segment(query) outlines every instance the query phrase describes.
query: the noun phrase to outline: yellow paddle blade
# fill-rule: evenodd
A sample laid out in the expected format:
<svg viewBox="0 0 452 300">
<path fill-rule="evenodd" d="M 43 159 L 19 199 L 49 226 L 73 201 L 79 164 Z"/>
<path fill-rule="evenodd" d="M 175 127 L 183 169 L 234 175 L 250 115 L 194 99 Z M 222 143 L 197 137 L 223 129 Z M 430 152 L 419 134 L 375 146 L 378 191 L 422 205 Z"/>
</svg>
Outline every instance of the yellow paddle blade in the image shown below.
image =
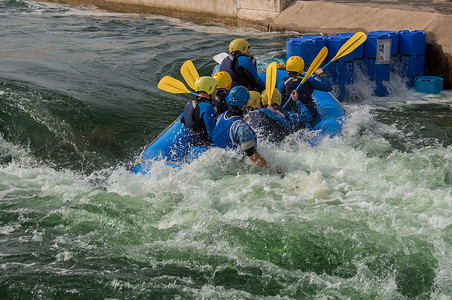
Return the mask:
<svg viewBox="0 0 452 300">
<path fill-rule="evenodd" d="M 184 79 L 190 87 L 190 88 L 194 89 L 196 80 L 200 77 L 192 61 L 188 59 L 181 67 L 180 72 Z"/>
<path fill-rule="evenodd" d="M 266 71 L 266 91 L 270 104 L 275 87 L 276 83 L 277 71 L 277 63 L 275 62 L 273 62 L 269 64 Z"/>
<path fill-rule="evenodd" d="M 339 58 L 340 58 L 350 53 L 367 40 L 367 36 L 365 33 L 361 32 L 357 32 L 341 47 L 336 55 L 331 61 L 333 62 Z"/>
<path fill-rule="evenodd" d="M 315 58 L 308 69 L 305 76 L 301 82 L 300 84 L 302 84 L 319 68 L 321 64 L 327 56 L 328 52 L 328 51 L 327 47 L 323 47 L 316 57 Z"/>
<path fill-rule="evenodd" d="M 169 76 L 164 76 L 160 81 L 158 84 L 158 88 L 165 91 L 172 93 L 190 93 L 190 92 L 184 84 L 180 81 Z"/>
</svg>

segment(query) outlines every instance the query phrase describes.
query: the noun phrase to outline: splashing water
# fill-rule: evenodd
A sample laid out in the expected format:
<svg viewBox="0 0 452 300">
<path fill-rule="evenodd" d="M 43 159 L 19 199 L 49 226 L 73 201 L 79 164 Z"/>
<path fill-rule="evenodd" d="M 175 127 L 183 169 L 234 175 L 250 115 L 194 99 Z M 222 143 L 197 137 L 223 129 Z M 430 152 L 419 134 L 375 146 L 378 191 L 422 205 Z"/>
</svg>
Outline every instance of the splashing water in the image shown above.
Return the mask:
<svg viewBox="0 0 452 300">
<path fill-rule="evenodd" d="M 283 178 L 262 170 L 232 153 L 219 149 L 211 149 L 194 162 L 176 170 L 161 163 L 153 164 L 151 175 L 133 174 L 129 169 L 141 148 L 180 114 L 187 99 L 185 95 L 171 95 L 157 89 L 156 84 L 165 74 L 180 79 L 179 68 L 185 60 L 192 59 L 200 74 L 208 75 L 215 65 L 212 56 L 225 50 L 229 40 L 238 36 L 248 36 L 262 65 L 284 58 L 283 43 L 291 33 L 264 33 L 199 24 L 162 17 L 106 13 L 90 9 L 17 1 L 3 1 L 1 39 L 12 43 L 1 44 L 0 109 L 0 179 L 0 294 L 8 298 L 103 298 L 314 299 L 337 298 L 364 299 L 446 298 L 452 296 L 452 209 L 452 139 L 451 120 L 452 94 L 446 90 L 438 95 L 424 95 L 405 88 L 401 79 L 391 74 L 390 97 L 378 98 L 372 96 L 373 84 L 360 77 L 351 88 L 356 98 L 352 103 L 345 103 L 348 113 L 342 136 L 324 140 L 313 148 L 301 136 L 291 136 L 278 147 L 260 141 L 258 150 L 270 161 L 282 166 L 285 172 Z"/>
</svg>

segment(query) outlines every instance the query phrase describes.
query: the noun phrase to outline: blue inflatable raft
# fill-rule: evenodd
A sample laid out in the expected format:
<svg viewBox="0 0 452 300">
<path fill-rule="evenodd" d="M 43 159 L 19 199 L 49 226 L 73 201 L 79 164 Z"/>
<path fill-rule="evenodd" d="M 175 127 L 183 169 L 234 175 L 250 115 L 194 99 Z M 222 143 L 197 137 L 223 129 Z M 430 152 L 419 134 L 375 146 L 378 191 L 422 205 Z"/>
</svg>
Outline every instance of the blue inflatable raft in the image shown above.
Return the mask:
<svg viewBox="0 0 452 300">
<path fill-rule="evenodd" d="M 142 152 L 137 159 L 133 168 L 133 172 L 146 174 L 150 172 L 151 165 L 157 161 L 165 161 L 166 164 L 173 167 L 180 167 L 185 163 L 189 162 L 197 158 L 200 154 L 209 148 L 203 147 L 193 147 L 189 149 L 187 137 L 187 129 L 179 117 L 149 144 L 145 146 Z M 327 92 L 315 90 L 313 94 L 313 98 L 317 104 L 318 114 L 313 125 L 313 130 L 319 132 L 315 139 L 318 140 L 326 136 L 333 137 L 341 134 L 342 130 L 342 125 L 346 115 L 347 111 L 336 97 L 331 92 Z M 287 72 L 283 70 L 278 70 L 277 77 L 278 81 L 287 76 Z M 313 140 L 313 145 L 317 142 Z"/>
</svg>

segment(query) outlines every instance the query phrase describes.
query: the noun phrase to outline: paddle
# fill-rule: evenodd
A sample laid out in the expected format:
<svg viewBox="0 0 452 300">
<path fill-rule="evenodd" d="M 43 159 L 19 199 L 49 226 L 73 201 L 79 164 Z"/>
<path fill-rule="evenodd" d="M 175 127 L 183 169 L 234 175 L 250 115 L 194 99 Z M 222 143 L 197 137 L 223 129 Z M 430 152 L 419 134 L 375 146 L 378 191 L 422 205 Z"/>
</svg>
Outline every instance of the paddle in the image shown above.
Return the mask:
<svg viewBox="0 0 452 300">
<path fill-rule="evenodd" d="M 357 32 L 345 43 L 341 47 L 338 51 L 334 58 L 323 67 L 324 70 L 331 62 L 332 62 L 352 52 L 353 51 L 363 43 L 366 41 L 367 37 L 366 33 L 361 32 Z M 309 69 L 305 77 L 304 76 L 303 80 L 297 88 L 297 92 L 306 79 L 311 75 L 307 76 Z M 291 96 L 286 102 L 283 108 L 285 108 L 288 104 L 291 99 Z M 310 70 L 320 53 L 319 54 L 311 65 Z M 314 71 L 317 69 L 315 67 Z"/>
<path fill-rule="evenodd" d="M 219 64 L 223 63 L 222 62 L 228 55 L 227 53 L 223 52 L 224 53 L 220 53 L 214 56 L 213 57 L 214 61 L 215 61 Z"/>
<path fill-rule="evenodd" d="M 158 86 L 158 88 L 165 91 L 172 93 L 190 93 L 191 95 L 198 96 L 198 94 L 190 91 L 187 88 L 182 82 L 176 79 L 169 76 L 165 76 L 159 81 Z"/>
<path fill-rule="evenodd" d="M 330 63 L 350 53 L 367 40 L 367 36 L 365 33 L 361 32 L 357 32 L 345 43 L 344 43 L 338 51 L 335 57 L 323 67 L 323 69 L 327 67 Z"/>
<path fill-rule="evenodd" d="M 304 83 L 320 66 L 326 57 L 328 53 L 328 49 L 325 47 L 323 47 L 311 64 L 306 73 L 300 84 L 297 86 L 296 91 L 299 92 L 299 90 Z M 290 96 L 286 102 L 283 107 L 284 110 L 292 99 L 292 96 Z"/>
<path fill-rule="evenodd" d="M 200 77 L 192 61 L 191 60 L 187 60 L 181 67 L 180 72 L 184 79 L 190 87 L 190 88 L 195 89 L 195 84 L 196 80 Z"/>
<path fill-rule="evenodd" d="M 277 71 L 277 64 L 276 62 L 272 62 L 267 66 L 266 73 L 266 91 L 269 101 L 268 105 L 270 105 L 272 97 L 275 87 L 276 83 Z"/>
</svg>

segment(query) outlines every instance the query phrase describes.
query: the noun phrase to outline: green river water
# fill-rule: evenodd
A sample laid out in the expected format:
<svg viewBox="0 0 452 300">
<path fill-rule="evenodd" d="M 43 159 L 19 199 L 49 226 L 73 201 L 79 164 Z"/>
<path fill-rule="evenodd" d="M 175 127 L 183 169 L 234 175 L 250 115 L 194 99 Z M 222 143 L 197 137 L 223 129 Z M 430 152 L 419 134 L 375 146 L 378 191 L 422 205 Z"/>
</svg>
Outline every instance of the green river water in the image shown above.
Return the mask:
<svg viewBox="0 0 452 300">
<path fill-rule="evenodd" d="M 109 13 L 90 7 L 73 7 L 27 1 L 1 0 L 0 5 L 0 269 L 0 299 L 451 299 L 452 292 L 452 93 L 446 90 L 437 95 L 422 94 L 406 88 L 401 78 L 391 73 L 390 96 L 382 98 L 372 96 L 373 84 L 360 76 L 352 87 L 355 99 L 344 103 L 348 113 L 342 136 L 324 140 L 315 148 L 294 136 L 278 147 L 261 142 L 258 147 L 263 156 L 282 166 L 286 177 L 281 178 L 247 163 L 239 163 L 233 154 L 217 149 L 210 150 L 198 160 L 178 170 L 156 163 L 152 175 L 136 175 L 129 171 L 142 148 L 179 116 L 188 98 L 185 94 L 174 95 L 157 89 L 157 82 L 166 75 L 182 80 L 179 69 L 184 61 L 191 59 L 201 75 L 209 75 L 216 64 L 211 57 L 225 51 L 230 40 L 239 37 L 248 39 L 262 71 L 269 60 L 285 58 L 285 40 L 298 34 L 289 32 L 263 33 L 249 29 L 225 27 L 218 24 L 148 15 Z"/>
</svg>

